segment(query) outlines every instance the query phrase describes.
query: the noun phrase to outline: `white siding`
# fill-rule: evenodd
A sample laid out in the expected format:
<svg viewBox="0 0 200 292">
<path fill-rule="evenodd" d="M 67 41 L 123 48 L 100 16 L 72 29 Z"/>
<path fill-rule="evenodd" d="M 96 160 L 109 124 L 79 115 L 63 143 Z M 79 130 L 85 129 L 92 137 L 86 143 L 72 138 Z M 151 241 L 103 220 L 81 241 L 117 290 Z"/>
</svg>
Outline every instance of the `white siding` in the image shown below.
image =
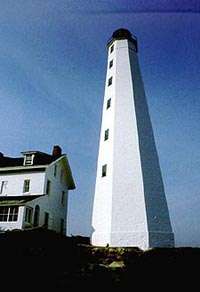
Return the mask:
<svg viewBox="0 0 200 292">
<path fill-rule="evenodd" d="M 48 228 L 56 231 L 60 233 L 61 223 L 61 219 L 65 220 L 64 221 L 64 234 L 66 234 L 66 229 L 68 193 L 67 181 L 66 179 L 67 173 L 66 168 L 65 157 L 61 157 L 47 167 L 45 171 L 41 172 L 32 172 L 30 171 L 26 173 L 14 173 L 6 175 L 0 175 L 0 185 L 2 181 L 7 181 L 7 185 L 4 191 L 0 196 L 7 196 L 40 195 L 45 195 L 34 200 L 26 203 L 26 206 L 33 208 L 33 213 L 32 224 L 25 222 L 25 207 L 20 207 L 19 216 L 17 222 L 0 222 L 0 228 L 5 229 L 18 229 L 32 227 L 34 218 L 34 213 L 36 205 L 39 205 L 40 209 L 39 226 L 44 226 L 45 212 L 49 213 L 49 223 Z M 23 186 L 26 179 L 30 179 L 30 192 L 23 193 Z M 46 194 L 46 186 L 48 179 L 51 183 L 50 193 Z M 61 201 L 62 195 L 63 190 L 65 193 L 64 205 Z M 57 164 L 57 172 L 55 177 L 54 175 L 54 168 Z"/>
<path fill-rule="evenodd" d="M 34 210 L 36 205 L 39 205 L 40 209 L 40 217 L 39 224 L 40 226 L 44 225 L 45 212 L 49 213 L 49 223 L 48 228 L 56 231 L 60 233 L 60 229 L 61 219 L 65 220 L 64 221 L 64 234 L 66 234 L 67 205 L 68 197 L 68 190 L 66 182 L 61 181 L 61 169 L 64 168 L 63 163 L 63 158 L 53 163 L 46 169 L 44 181 L 44 193 L 46 193 L 47 180 L 51 181 L 50 193 L 31 202 L 25 205 L 32 207 Z M 62 191 L 64 191 L 66 195 L 65 196 L 65 201 L 63 206 L 61 202 L 62 195 Z M 54 177 L 54 168 L 56 163 L 57 165 L 57 173 Z M 26 225 L 24 221 L 24 223 L 24 228 Z M 64 176 L 65 179 L 66 172 Z M 65 168 L 64 171 L 65 172 Z"/>
<path fill-rule="evenodd" d="M 45 173 L 44 171 L 42 172 L 35 172 L 17 173 L 13 173 L 6 175 L 0 175 L 0 187 L 2 181 L 7 181 L 7 184 L 5 189 L 4 189 L 2 194 L 0 194 L 1 197 L 1 195 L 6 196 L 4 195 L 13 196 L 18 196 L 23 195 L 23 188 L 24 180 L 29 179 L 30 179 L 30 192 L 24 194 L 28 194 L 33 195 L 39 194 L 43 194 L 44 192 L 44 185 Z"/>
</svg>

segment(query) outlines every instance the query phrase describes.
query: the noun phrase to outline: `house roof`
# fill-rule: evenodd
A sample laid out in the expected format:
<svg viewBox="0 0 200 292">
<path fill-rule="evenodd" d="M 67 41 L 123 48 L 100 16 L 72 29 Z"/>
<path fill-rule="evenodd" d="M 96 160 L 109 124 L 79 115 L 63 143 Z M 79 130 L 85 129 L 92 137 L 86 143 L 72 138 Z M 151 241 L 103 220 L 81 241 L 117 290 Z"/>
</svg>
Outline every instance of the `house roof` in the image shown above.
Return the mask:
<svg viewBox="0 0 200 292">
<path fill-rule="evenodd" d="M 65 154 L 65 159 L 62 161 L 64 161 L 67 172 L 67 179 L 68 189 L 71 190 L 72 190 L 76 188 L 73 177 L 69 163 L 67 156 Z"/>
<path fill-rule="evenodd" d="M 43 152 L 37 151 L 30 151 L 22 152 L 23 156 L 30 155 L 34 155 L 33 163 L 32 164 L 24 165 L 24 157 L 12 157 L 4 156 L 0 151 L 0 174 L 12 173 L 19 172 L 24 172 L 31 171 L 31 172 L 44 171 L 51 164 L 57 161 L 62 160 L 66 169 L 67 175 L 67 180 L 68 188 L 71 189 L 75 189 L 75 185 L 72 174 L 71 170 L 66 154 L 62 154 L 62 152 L 61 148 L 57 145 L 53 147 L 52 155 Z"/>
<path fill-rule="evenodd" d="M 9 157 L 2 155 L 0 155 L 0 168 L 5 167 L 9 167 L 24 166 L 24 157 L 16 157 L 18 158 Z M 41 152 L 37 151 L 35 151 L 34 154 L 35 155 L 33 164 L 34 166 L 38 165 L 47 165 L 51 163 L 58 158 L 58 157 Z"/>
</svg>

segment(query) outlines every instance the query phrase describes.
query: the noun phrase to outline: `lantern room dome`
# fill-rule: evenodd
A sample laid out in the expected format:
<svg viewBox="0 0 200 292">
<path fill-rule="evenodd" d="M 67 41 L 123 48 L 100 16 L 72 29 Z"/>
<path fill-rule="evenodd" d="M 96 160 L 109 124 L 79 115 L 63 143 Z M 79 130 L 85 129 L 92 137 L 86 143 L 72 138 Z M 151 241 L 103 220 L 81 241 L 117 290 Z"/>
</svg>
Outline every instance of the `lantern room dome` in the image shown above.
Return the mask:
<svg viewBox="0 0 200 292">
<path fill-rule="evenodd" d="M 112 37 L 116 39 L 120 38 L 119 39 L 125 38 L 123 39 L 128 39 L 132 38 L 132 35 L 129 30 L 122 28 L 120 28 L 113 32 Z"/>
</svg>

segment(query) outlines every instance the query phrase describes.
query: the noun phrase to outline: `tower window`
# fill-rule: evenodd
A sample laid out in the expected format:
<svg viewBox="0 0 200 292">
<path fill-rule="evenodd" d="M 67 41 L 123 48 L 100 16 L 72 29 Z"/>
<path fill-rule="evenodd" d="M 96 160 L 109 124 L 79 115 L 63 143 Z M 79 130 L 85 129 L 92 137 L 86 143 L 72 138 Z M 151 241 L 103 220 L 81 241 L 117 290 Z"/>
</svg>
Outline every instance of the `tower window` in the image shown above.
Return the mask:
<svg viewBox="0 0 200 292">
<path fill-rule="evenodd" d="M 113 65 L 113 61 L 112 59 L 109 63 L 109 67 L 110 69 Z"/>
<path fill-rule="evenodd" d="M 107 129 L 104 134 L 104 139 L 105 141 L 108 140 L 109 136 L 109 129 Z"/>
<path fill-rule="evenodd" d="M 107 101 L 106 109 L 110 108 L 111 104 L 111 99 L 110 97 Z"/>
<path fill-rule="evenodd" d="M 112 45 L 110 49 L 110 53 L 112 53 L 114 50 L 114 45 Z"/>
<path fill-rule="evenodd" d="M 28 192 L 29 192 L 30 188 L 30 181 L 31 180 L 27 179 L 25 181 L 24 179 L 23 192 L 23 193 Z"/>
<path fill-rule="evenodd" d="M 109 87 L 112 83 L 112 78 L 111 76 L 108 80 L 108 85 Z"/>
<path fill-rule="evenodd" d="M 107 165 L 103 165 L 102 168 L 102 177 L 105 177 L 107 174 Z"/>
</svg>

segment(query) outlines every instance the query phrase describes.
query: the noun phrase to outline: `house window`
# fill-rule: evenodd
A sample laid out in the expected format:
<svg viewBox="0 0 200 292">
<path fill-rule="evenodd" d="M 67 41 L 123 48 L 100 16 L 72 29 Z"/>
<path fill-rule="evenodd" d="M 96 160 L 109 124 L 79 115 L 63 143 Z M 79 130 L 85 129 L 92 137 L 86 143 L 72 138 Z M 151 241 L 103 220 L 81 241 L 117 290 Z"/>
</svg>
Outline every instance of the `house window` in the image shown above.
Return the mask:
<svg viewBox="0 0 200 292">
<path fill-rule="evenodd" d="M 9 207 L 0 207 L 0 221 L 3 222 L 7 222 L 8 220 L 9 211 Z"/>
<path fill-rule="evenodd" d="M 7 181 L 2 181 L 1 183 L 0 190 L 0 194 L 2 194 L 6 188 L 7 184 Z"/>
<path fill-rule="evenodd" d="M 112 59 L 109 63 L 109 67 L 110 69 L 113 65 L 113 61 Z"/>
<path fill-rule="evenodd" d="M 34 217 L 33 222 L 33 226 L 37 227 L 39 225 L 40 217 L 40 209 L 39 205 L 37 205 L 35 206 Z"/>
<path fill-rule="evenodd" d="M 102 177 L 105 177 L 107 173 L 107 165 L 103 165 L 102 168 Z"/>
<path fill-rule="evenodd" d="M 114 50 L 114 45 L 112 45 L 110 49 L 110 53 L 112 53 Z"/>
<path fill-rule="evenodd" d="M 60 222 L 60 233 L 63 234 L 64 234 L 64 219 L 61 219 Z"/>
<path fill-rule="evenodd" d="M 44 225 L 47 229 L 48 228 L 49 222 L 49 214 L 50 213 L 46 212 L 44 214 Z"/>
<path fill-rule="evenodd" d="M 64 205 L 65 199 L 65 193 L 66 192 L 62 191 L 61 202 L 62 205 Z"/>
<path fill-rule="evenodd" d="M 108 80 L 108 85 L 109 87 L 112 83 L 112 78 L 111 76 Z"/>
<path fill-rule="evenodd" d="M 109 129 L 107 129 L 104 134 L 104 141 L 108 140 L 109 136 Z"/>
<path fill-rule="evenodd" d="M 54 168 L 54 177 L 56 177 L 57 173 L 57 165 L 55 165 Z"/>
<path fill-rule="evenodd" d="M 64 170 L 62 169 L 61 168 L 60 179 L 61 184 L 63 182 L 64 174 Z"/>
<path fill-rule="evenodd" d="M 106 109 L 110 108 L 111 104 L 111 99 L 110 97 L 107 101 Z"/>
<path fill-rule="evenodd" d="M 26 154 L 24 160 L 24 164 L 25 166 L 32 165 L 33 164 L 33 160 L 34 156 L 33 154 Z"/>
<path fill-rule="evenodd" d="M 25 181 L 24 179 L 23 192 L 23 193 L 28 192 L 29 192 L 30 188 L 30 181 L 31 180 L 27 179 Z"/>
<path fill-rule="evenodd" d="M 51 181 L 49 180 L 47 180 L 46 190 L 46 194 L 50 194 L 51 188 Z"/>
<path fill-rule="evenodd" d="M 29 223 L 33 223 L 32 222 L 33 208 L 29 207 L 26 207 L 25 216 L 25 221 Z"/>
<path fill-rule="evenodd" d="M 4 206 L 6 207 L 0 207 L 0 222 L 13 222 L 18 220 L 18 214 L 19 208 L 18 206 L 10 207 Z"/>
</svg>

